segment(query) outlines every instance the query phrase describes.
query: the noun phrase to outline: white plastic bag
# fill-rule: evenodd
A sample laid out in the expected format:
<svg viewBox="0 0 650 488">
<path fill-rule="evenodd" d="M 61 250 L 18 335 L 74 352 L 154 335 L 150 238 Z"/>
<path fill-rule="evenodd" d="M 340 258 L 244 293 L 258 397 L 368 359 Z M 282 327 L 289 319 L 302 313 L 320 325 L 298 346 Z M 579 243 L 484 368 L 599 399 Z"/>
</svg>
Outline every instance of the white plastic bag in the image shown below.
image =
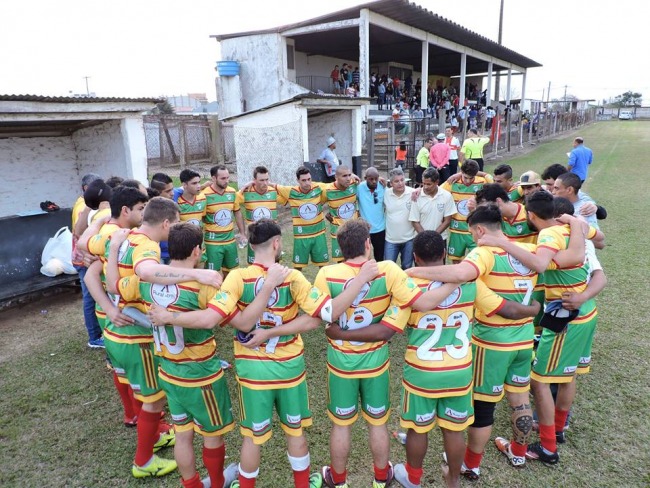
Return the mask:
<svg viewBox="0 0 650 488">
<path fill-rule="evenodd" d="M 67 227 L 63 227 L 57 231 L 55 235 L 48 240 L 43 250 L 41 261 L 42 265 L 40 272 L 46 276 L 53 277 L 61 273 L 72 274 L 77 274 L 76 270 L 73 266 L 71 261 L 72 247 L 72 233 Z"/>
</svg>

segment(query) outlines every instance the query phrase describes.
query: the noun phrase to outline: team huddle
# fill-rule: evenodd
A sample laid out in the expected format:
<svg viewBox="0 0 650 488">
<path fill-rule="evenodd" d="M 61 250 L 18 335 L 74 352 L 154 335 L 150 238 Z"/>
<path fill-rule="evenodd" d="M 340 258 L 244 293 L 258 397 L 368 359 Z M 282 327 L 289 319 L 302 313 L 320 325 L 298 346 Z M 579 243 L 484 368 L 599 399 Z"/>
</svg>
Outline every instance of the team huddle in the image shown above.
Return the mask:
<svg viewBox="0 0 650 488">
<path fill-rule="evenodd" d="M 210 181 L 202 187 L 199 173 L 185 169 L 180 176 L 182 188 L 175 190 L 169 177 L 155 175 L 151 185 L 162 195 L 149 198 L 144 188 L 120 185 L 112 189 L 100 179 L 87 185 L 85 203 L 98 213 L 81 215 L 88 225 L 75 246 L 88 257 L 85 283 L 96 302 L 96 312 L 127 424 L 138 427 L 132 474 L 138 478 L 166 475 L 178 469 L 183 487 L 255 487 L 263 446 L 272 436 L 274 410 L 285 437 L 288 457 L 296 488 L 347 487 L 348 456 L 352 447 L 351 428 L 361 414 L 366 422 L 373 465 L 373 488 L 384 488 L 395 481 L 407 488 L 421 487 L 429 432 L 439 425 L 443 436 L 443 477 L 447 486 L 460 486 L 460 478 L 479 479 L 481 460 L 491 436 L 496 404 L 505 396 L 511 410 L 512 430 L 493 440 L 512 466 L 521 467 L 530 459 L 556 465 L 576 390 L 576 374 L 588 373 L 597 318 L 595 298 L 607 283 L 595 252 L 605 241 L 595 219 L 606 212 L 581 191 L 582 179 L 559 165 L 548 167 L 541 177 L 529 170 L 514 184 L 510 166 L 498 165 L 493 176 L 479 171 L 477 162 L 468 160 L 439 188 L 436 169 L 424 171 L 422 191 L 410 192 L 383 213 L 406 209 L 449 193 L 454 207 L 431 205 L 442 216 L 431 225 L 418 217 L 409 251 L 415 266 L 406 265 L 403 251 L 400 265 L 377 254 L 375 223 L 360 217 L 358 188 L 370 189 L 369 205 L 390 201 L 378 197 L 376 171 L 368 170 L 365 184 L 341 164 L 332 183 L 313 183 L 307 167 L 296 170 L 296 186 L 271 185 L 267 168 L 256 167 L 252 182 L 237 192 L 228 185 L 230 176 L 225 166 L 212 167 Z M 327 337 L 327 414 L 331 421 L 329 465 L 313 471 L 304 429 L 312 424 L 302 334 L 322 326 Z M 399 409 L 401 427 L 407 430 L 405 462 L 391 464 L 387 423 L 391 412 L 388 341 L 397 333 L 407 334 Z M 231 400 L 212 328 L 232 326 L 238 399 Z M 289 205 L 293 229 L 292 270 L 279 264 L 284 249 L 277 207 Z M 231 403 L 237 404 L 242 445 L 239 463 L 226 466 L 223 435 L 235 428 Z M 202 461 L 209 478 L 199 479 L 193 445 L 194 432 L 203 437 Z M 313 284 L 300 272 L 310 261 L 320 268 Z M 388 182 L 403 193 L 402 172 L 392 172 Z M 174 445 L 174 460 L 158 457 L 157 450 Z M 247 246 L 247 267 L 239 267 L 238 248 Z M 166 404 L 174 425 L 163 421 Z M 330 223 L 331 263 L 325 219 Z M 531 442 L 536 430 L 540 441 Z"/>
</svg>

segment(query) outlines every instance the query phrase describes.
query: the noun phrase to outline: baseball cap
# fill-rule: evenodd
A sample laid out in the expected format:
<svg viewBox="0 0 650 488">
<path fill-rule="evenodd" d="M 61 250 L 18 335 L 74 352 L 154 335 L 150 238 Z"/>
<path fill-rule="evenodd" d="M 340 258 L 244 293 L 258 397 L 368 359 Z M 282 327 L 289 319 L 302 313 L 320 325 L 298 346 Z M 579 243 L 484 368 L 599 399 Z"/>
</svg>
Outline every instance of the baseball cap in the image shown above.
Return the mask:
<svg viewBox="0 0 650 488">
<path fill-rule="evenodd" d="M 562 305 L 562 300 L 557 299 L 550 302 L 545 307 L 543 316 L 541 318 L 539 325 L 552 331 L 558 333 L 562 332 L 568 324 L 578 316 L 580 312 L 579 310 L 567 310 Z"/>
<path fill-rule="evenodd" d="M 336 141 L 334 137 L 330 136 L 327 140 L 327 145 L 328 147 L 335 143 Z"/>
<path fill-rule="evenodd" d="M 441 133 L 439 133 L 436 137 L 437 140 L 442 141 L 446 139 L 446 138 L 445 134 Z"/>
<path fill-rule="evenodd" d="M 524 186 L 541 185 L 541 180 L 540 175 L 533 171 L 527 171 L 521 175 L 519 182 L 519 186 Z"/>
</svg>

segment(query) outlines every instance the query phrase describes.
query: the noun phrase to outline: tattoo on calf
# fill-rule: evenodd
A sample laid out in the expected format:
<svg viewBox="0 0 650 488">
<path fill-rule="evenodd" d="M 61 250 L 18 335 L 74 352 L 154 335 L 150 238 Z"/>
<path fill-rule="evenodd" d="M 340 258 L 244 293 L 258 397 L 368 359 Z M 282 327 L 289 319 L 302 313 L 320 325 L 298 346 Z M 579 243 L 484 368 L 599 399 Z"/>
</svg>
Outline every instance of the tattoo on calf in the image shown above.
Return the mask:
<svg viewBox="0 0 650 488">
<path fill-rule="evenodd" d="M 532 425 L 533 419 L 531 414 L 525 413 L 527 414 L 516 416 L 513 420 L 513 429 L 514 439 L 517 443 L 522 444 L 527 444 L 530 434 L 532 430 Z"/>
</svg>

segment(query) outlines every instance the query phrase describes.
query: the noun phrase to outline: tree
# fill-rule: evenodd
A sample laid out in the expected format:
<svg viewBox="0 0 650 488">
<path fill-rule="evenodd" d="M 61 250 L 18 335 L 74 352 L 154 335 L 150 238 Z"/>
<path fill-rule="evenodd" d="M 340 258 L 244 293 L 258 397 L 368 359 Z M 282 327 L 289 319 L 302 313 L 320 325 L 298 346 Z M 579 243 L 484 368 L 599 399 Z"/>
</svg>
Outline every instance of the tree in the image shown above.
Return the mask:
<svg viewBox="0 0 650 488">
<path fill-rule="evenodd" d="M 155 111 L 156 110 L 158 114 L 165 115 L 172 115 L 175 113 L 174 108 L 169 102 L 170 101 L 166 100 L 163 102 L 158 103 L 157 102 Z"/>
<path fill-rule="evenodd" d="M 621 107 L 634 107 L 641 106 L 642 100 L 642 94 L 637 92 L 628 91 L 615 97 L 615 105 L 620 108 Z"/>
</svg>

